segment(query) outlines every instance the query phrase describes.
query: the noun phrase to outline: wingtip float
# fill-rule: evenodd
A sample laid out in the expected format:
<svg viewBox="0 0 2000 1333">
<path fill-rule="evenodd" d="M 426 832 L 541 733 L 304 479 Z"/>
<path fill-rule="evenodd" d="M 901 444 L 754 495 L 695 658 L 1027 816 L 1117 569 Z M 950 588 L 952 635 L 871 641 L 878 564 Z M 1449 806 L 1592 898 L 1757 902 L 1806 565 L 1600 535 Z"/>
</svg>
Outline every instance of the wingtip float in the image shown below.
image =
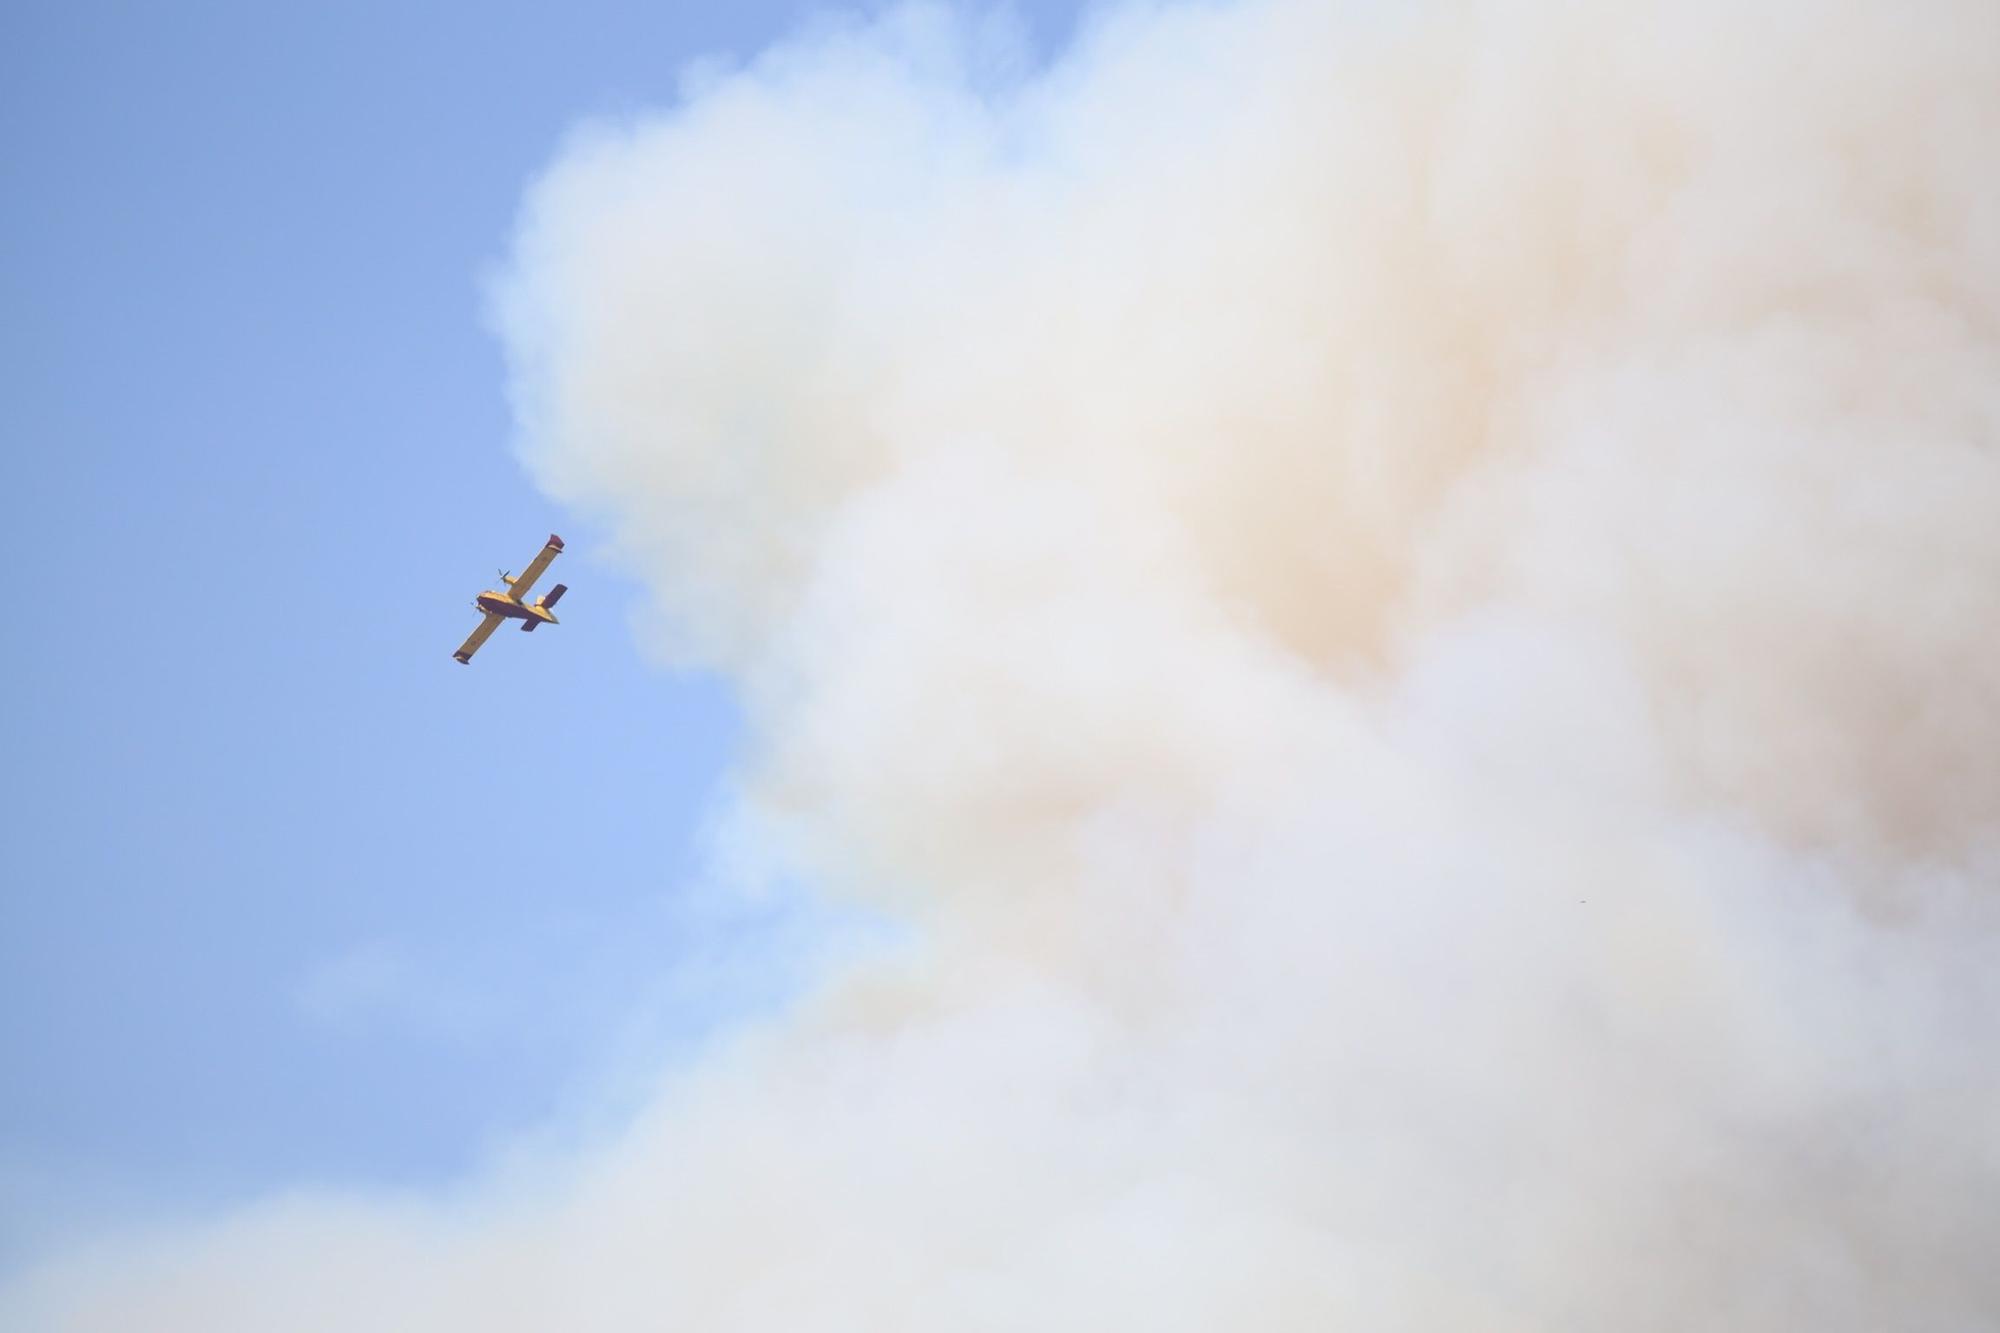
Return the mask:
<svg viewBox="0 0 2000 1333">
<path fill-rule="evenodd" d="M 533 585 L 563 548 L 562 538 L 551 533 L 546 544 L 518 577 L 501 570 L 501 579 L 506 591 L 483 590 L 474 601 L 474 606 L 485 618 L 452 657 L 458 662 L 466 665 L 504 619 L 520 620 L 523 632 L 531 632 L 543 623 L 558 624 L 553 609 L 567 590 L 566 585 L 557 584 L 545 596 L 537 598 L 531 603 L 524 600 Z"/>
</svg>

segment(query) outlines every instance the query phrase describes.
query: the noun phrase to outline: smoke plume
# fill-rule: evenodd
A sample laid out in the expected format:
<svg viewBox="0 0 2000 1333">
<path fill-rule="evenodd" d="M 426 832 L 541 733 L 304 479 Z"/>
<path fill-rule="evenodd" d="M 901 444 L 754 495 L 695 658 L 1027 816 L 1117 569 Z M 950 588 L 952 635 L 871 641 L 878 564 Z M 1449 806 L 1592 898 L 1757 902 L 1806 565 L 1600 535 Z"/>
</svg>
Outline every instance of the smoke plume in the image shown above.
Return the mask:
<svg viewBox="0 0 2000 1333">
<path fill-rule="evenodd" d="M 597 520 L 652 595 L 640 631 L 662 656 L 727 672 L 751 717 L 729 859 L 908 924 L 908 939 L 670 1077 L 643 1116 L 598 1152 L 433 1199 L 286 1199 L 201 1230 L 76 1258 L 15 1293 L 35 1320 L 64 1329 L 1329 1330 L 1975 1329 L 2000 1316 L 2000 263 L 2000 10 L 1986 2 L 1576 5 L 1510 0 L 1407 6 L 1270 0 L 1107 11 L 1054 67 L 1028 72 L 995 28 L 927 10 L 815 30 L 740 71 L 705 71 L 671 113 L 582 132 L 529 196 L 502 307 L 528 466 L 551 495 Z"/>
</svg>

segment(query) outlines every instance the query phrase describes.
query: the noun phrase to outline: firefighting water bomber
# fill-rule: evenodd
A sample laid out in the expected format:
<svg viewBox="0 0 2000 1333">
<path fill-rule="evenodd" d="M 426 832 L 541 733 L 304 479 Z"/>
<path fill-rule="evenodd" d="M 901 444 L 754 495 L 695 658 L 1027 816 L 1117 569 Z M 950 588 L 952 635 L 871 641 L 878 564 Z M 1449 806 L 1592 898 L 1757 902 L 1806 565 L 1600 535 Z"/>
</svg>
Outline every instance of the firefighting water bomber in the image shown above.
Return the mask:
<svg viewBox="0 0 2000 1333">
<path fill-rule="evenodd" d="M 473 604 L 485 617 L 453 656 L 460 664 L 469 664 L 472 657 L 504 619 L 520 619 L 522 632 L 532 632 L 541 624 L 558 624 L 553 609 L 566 591 L 566 585 L 557 584 L 545 595 L 529 603 L 524 600 L 535 582 L 563 549 L 562 538 L 551 533 L 546 544 L 519 576 L 515 577 L 502 570 L 499 575 L 506 591 L 482 591 Z"/>
</svg>

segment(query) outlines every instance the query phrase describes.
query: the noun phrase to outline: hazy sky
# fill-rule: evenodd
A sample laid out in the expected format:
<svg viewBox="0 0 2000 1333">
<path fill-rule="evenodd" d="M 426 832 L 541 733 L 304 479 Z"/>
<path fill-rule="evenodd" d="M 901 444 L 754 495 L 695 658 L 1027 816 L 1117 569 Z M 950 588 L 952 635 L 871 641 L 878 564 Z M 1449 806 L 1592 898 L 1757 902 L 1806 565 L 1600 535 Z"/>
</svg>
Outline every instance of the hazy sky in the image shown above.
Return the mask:
<svg viewBox="0 0 2000 1333">
<path fill-rule="evenodd" d="M 1139 0 L 1013 28 L 937 5 L 847 22 L 737 9 L 727 29 L 653 16 L 347 18 L 271 32 L 261 10 L 168 33 L 111 15 L 7 20 L 7 449 L 18 609 L 9 626 L 3 1325 L 52 1333 L 693 1328 L 727 1333 L 1511 1331 L 1962 1330 L 2000 1324 L 2000 692 L 2000 192 L 2000 13 L 1989 1 L 1655 0 Z M 474 591 L 563 531 L 563 626 L 452 665 Z"/>
<path fill-rule="evenodd" d="M 559 1118 L 566 1094 L 601 1074 L 621 1046 L 696 1030 L 772 981 L 741 968 L 675 973 L 690 938 L 715 948 L 731 931 L 690 925 L 677 893 L 735 728 L 720 687 L 643 663 L 626 628 L 633 587 L 593 562 L 593 532 L 537 495 L 513 461 L 502 365 L 485 311 L 484 279 L 503 251 L 525 185 L 579 118 L 668 104 L 690 59 L 752 54 L 798 20 L 802 3 L 60 4 L 28 0 L 0 13 L 0 415 L 13 611 L 6 633 L 0 925 L 0 1264 L 69 1216 L 227 1198 L 298 1180 L 422 1181 L 459 1173 L 498 1137 Z M 450 659 L 497 567 L 520 568 L 552 529 L 570 539 L 558 576 L 572 585 L 559 634 L 497 639 L 469 670 Z M 1071 4 L 1026 11 L 1039 41 L 1060 40 Z"/>
</svg>

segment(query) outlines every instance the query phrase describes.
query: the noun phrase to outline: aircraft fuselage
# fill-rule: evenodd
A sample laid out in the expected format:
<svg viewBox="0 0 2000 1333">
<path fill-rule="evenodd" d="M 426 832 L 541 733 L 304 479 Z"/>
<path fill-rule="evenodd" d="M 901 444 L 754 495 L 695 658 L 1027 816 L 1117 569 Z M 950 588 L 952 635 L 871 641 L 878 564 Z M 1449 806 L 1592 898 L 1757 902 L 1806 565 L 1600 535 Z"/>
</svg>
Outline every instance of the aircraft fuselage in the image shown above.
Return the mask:
<svg viewBox="0 0 2000 1333">
<path fill-rule="evenodd" d="M 487 590 L 478 595 L 474 605 L 483 613 L 499 615 L 504 617 L 552 624 L 559 623 L 555 615 L 539 605 L 521 603 L 508 594 Z"/>
</svg>

